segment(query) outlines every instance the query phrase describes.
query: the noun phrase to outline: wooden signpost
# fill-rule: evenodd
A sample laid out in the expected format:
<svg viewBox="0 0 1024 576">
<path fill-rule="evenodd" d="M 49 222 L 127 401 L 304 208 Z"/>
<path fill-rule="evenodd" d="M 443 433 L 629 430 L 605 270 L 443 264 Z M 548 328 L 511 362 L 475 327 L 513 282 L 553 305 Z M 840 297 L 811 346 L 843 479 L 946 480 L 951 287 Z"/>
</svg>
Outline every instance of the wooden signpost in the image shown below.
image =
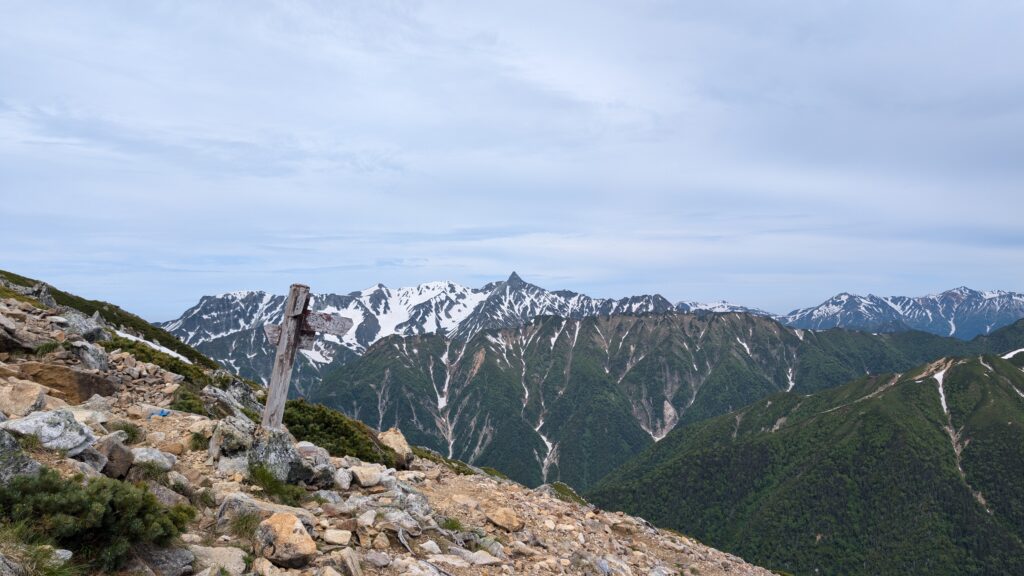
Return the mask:
<svg viewBox="0 0 1024 576">
<path fill-rule="evenodd" d="M 265 429 L 280 429 L 296 354 L 299 349 L 312 349 L 316 333 L 343 335 L 354 325 L 350 319 L 327 313 L 315 313 L 308 310 L 310 295 L 310 287 L 300 284 L 293 284 L 290 288 L 284 309 L 281 325 L 264 325 L 265 333 L 269 342 L 277 348 L 262 425 Z"/>
</svg>

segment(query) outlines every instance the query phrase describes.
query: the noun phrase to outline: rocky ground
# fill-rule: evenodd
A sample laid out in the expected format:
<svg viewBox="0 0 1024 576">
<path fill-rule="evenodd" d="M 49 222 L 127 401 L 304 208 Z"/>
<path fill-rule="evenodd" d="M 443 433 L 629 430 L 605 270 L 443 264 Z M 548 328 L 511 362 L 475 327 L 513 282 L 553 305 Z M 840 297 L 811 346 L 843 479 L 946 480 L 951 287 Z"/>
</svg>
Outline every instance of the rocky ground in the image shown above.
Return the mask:
<svg viewBox="0 0 1024 576">
<path fill-rule="evenodd" d="M 208 386 L 201 394 L 204 404 L 216 418 L 168 409 L 183 376 L 96 344 L 110 328 L 71 309 L 41 308 L 18 299 L 0 300 L 0 484 L 47 466 L 65 475 L 104 476 L 146 484 L 163 504 L 189 503 L 197 508 L 197 517 L 171 549 L 138 548 L 123 573 L 167 575 L 202 574 L 368 574 L 437 575 L 516 574 L 668 575 L 673 574 L 771 574 L 681 535 L 654 528 L 640 519 L 571 502 L 547 485 L 534 490 L 500 478 L 435 459 L 415 458 L 397 429 L 380 435 L 380 440 L 397 451 L 405 465 L 399 470 L 336 455 L 307 442 L 298 442 L 286 432 L 261 431 L 249 418 L 259 407 L 260 393 L 234 378 L 222 378 L 223 387 Z M 274 478 L 306 489 L 300 506 L 277 504 L 265 485 L 250 478 L 251 464 L 261 464 Z M 0 574 L 19 574 L 15 555 L 0 553 Z M 26 448 L 25 436 L 38 438 Z"/>
</svg>

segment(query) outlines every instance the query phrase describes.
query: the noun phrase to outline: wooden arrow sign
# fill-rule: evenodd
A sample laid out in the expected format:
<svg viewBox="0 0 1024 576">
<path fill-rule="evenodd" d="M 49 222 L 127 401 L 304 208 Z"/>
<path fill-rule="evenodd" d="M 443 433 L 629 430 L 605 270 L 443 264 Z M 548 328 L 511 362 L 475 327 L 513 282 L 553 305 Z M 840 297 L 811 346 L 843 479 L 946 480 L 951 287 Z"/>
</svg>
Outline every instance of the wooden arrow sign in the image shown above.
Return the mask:
<svg viewBox="0 0 1024 576">
<path fill-rule="evenodd" d="M 270 388 L 262 421 L 262 427 L 270 429 L 280 429 L 296 352 L 301 349 L 313 349 L 316 333 L 331 334 L 341 336 L 351 329 L 353 323 L 350 319 L 327 313 L 312 313 L 308 310 L 309 302 L 309 287 L 295 283 L 290 289 L 286 302 L 281 325 L 265 325 L 264 329 L 268 342 L 277 348 L 270 384 Z"/>
</svg>

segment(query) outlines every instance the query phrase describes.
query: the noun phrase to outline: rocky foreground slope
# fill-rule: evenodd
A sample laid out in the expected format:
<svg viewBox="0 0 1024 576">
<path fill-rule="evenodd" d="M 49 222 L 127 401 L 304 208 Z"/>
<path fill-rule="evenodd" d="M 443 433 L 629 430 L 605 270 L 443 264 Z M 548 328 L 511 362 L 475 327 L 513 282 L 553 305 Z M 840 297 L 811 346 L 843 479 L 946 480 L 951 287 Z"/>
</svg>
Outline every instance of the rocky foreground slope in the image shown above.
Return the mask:
<svg viewBox="0 0 1024 576">
<path fill-rule="evenodd" d="M 28 298 L 0 299 L 0 574 L 98 572 L 97 557 L 127 574 L 360 574 L 457 575 L 480 574 L 771 574 L 732 556 L 621 513 L 610 513 L 576 501 L 571 491 L 547 485 L 535 490 L 421 450 L 411 451 L 398 430 L 372 436 L 399 465 L 393 468 L 298 441 L 288 433 L 261 432 L 252 420 L 262 392 L 223 372 L 200 371 L 192 364 L 127 339 L 104 342 L 114 328 L 69 308 L 46 308 Z M 165 512 L 137 519 L 163 529 L 144 533 L 124 551 L 88 549 L 80 538 L 61 538 L 62 530 L 48 530 L 54 502 L 23 491 L 12 497 L 5 490 L 33 485 L 80 495 L 83 482 L 89 495 L 129 485 L 142 487 L 157 500 L 128 489 L 143 510 L 155 505 Z M 119 542 L 118 535 L 95 532 L 136 518 L 111 518 L 87 535 L 90 542 Z M 85 524 L 87 519 L 73 518 L 72 499 L 58 507 L 66 522 Z M 33 504 L 42 512 L 17 526 L 11 524 Z M 90 513 L 117 508 L 122 502 L 95 501 Z M 48 549 L 37 539 L 17 539 L 24 531 L 51 538 Z M 59 473 L 59 479 L 38 480 L 46 467 Z M 181 393 L 201 381 L 211 383 L 186 395 Z M 302 430 L 314 430 L 319 423 L 308 423 Z M 201 414 L 171 409 L 182 406 Z M 125 531 L 139 527 L 125 522 Z"/>
</svg>

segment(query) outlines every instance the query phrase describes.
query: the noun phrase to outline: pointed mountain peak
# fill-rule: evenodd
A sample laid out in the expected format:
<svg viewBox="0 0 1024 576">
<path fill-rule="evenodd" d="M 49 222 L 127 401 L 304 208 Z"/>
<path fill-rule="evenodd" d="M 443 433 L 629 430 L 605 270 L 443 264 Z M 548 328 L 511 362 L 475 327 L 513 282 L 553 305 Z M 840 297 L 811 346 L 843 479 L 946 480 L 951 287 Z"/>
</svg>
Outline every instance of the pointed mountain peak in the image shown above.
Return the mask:
<svg viewBox="0 0 1024 576">
<path fill-rule="evenodd" d="M 512 287 L 517 287 L 526 284 L 518 274 L 514 270 L 505 283 Z"/>
</svg>

